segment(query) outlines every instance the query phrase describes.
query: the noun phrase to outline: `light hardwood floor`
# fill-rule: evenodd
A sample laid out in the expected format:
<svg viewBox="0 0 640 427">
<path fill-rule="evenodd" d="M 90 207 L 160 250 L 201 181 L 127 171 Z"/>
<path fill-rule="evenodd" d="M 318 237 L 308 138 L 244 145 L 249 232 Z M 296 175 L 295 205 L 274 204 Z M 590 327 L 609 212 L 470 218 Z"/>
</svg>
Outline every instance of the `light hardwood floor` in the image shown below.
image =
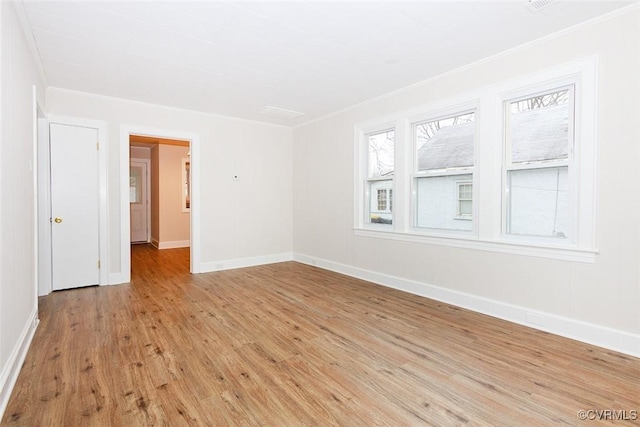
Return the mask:
<svg viewBox="0 0 640 427">
<path fill-rule="evenodd" d="M 624 410 L 623 418 L 631 418 L 640 408 L 640 359 L 565 339 L 462 309 L 293 262 L 199 275 L 188 274 L 188 249 L 158 251 L 146 246 L 133 246 L 132 284 L 61 291 L 40 299 L 40 324 L 1 425 L 47 426 L 242 425 L 290 426 L 531 425 L 598 425 L 596 421 L 580 421 L 578 410 Z M 626 420 L 621 425 L 635 424 L 640 421 Z"/>
</svg>

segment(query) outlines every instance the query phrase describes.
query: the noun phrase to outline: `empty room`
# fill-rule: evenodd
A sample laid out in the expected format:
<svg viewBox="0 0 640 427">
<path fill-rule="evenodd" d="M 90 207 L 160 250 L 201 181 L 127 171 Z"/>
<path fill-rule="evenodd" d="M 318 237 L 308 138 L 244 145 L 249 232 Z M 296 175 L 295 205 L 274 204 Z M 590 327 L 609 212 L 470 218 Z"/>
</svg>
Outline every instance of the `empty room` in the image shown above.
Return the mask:
<svg viewBox="0 0 640 427">
<path fill-rule="evenodd" d="M 640 416 L 640 2 L 612 0 L 228 1 L 11 1 L 0 1 L 0 424 L 8 426 L 281 426 L 638 425 Z"/>
</svg>

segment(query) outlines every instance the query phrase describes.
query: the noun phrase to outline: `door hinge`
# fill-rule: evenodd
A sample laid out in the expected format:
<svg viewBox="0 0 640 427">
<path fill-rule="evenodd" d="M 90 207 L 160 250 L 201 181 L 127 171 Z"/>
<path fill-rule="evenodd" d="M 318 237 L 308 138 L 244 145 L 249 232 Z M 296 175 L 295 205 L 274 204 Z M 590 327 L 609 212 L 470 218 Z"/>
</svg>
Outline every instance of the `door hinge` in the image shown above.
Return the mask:
<svg viewBox="0 0 640 427">
<path fill-rule="evenodd" d="M 96 144 L 96 148 L 99 152 L 99 142 L 97 142 Z"/>
<path fill-rule="evenodd" d="M 101 267 L 101 263 L 99 259 L 97 262 L 98 269 L 102 268 Z"/>
</svg>

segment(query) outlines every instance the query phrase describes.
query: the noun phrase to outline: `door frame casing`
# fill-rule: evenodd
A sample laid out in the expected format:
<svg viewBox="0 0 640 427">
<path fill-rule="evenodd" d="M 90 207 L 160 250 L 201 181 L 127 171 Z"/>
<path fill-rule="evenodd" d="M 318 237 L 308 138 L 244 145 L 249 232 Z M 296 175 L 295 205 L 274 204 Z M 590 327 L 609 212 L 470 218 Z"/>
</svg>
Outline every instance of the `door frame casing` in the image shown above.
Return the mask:
<svg viewBox="0 0 640 427">
<path fill-rule="evenodd" d="M 50 294 L 52 287 L 51 261 L 50 208 L 49 195 L 50 191 L 49 134 L 49 122 L 46 115 L 37 100 L 37 89 L 34 84 L 33 89 L 34 117 L 34 151 L 33 155 L 34 183 L 34 216 L 35 252 L 34 256 L 35 268 L 34 279 L 36 283 L 36 306 L 37 308 L 38 296 Z"/>
<path fill-rule="evenodd" d="M 105 285 L 109 283 L 108 218 L 107 151 L 107 125 L 105 121 L 56 115 L 47 115 L 48 128 L 52 124 L 57 124 L 97 129 L 99 147 L 98 151 L 99 209 L 99 257 L 100 261 L 99 278 L 99 285 Z M 39 245 L 47 245 L 51 249 L 51 224 L 50 220 L 51 198 L 50 181 L 47 186 L 39 188 L 38 197 L 39 203 L 46 203 L 49 218 L 41 218 L 40 225 L 48 227 L 44 233 L 39 233 Z M 40 280 L 39 295 L 46 295 L 52 292 L 52 263 L 41 263 L 42 268 L 41 273 L 46 276 L 48 280 Z M 46 152 L 46 159 L 50 159 L 50 138 L 38 138 L 38 143 L 46 145 L 39 147 L 41 154 Z M 38 173 L 50 176 L 51 170 L 51 162 L 38 162 Z M 40 209 L 40 215 L 44 215 L 43 209 Z"/>
<path fill-rule="evenodd" d="M 144 181 L 146 187 L 145 190 L 145 195 L 147 199 L 145 213 L 147 225 L 146 234 L 146 243 L 149 243 L 151 240 L 151 189 L 150 168 L 151 164 L 150 159 L 136 158 L 130 157 L 130 163 L 138 163 L 145 164 L 146 175 Z"/>
<path fill-rule="evenodd" d="M 130 226 L 130 214 L 128 193 L 129 189 L 130 136 L 135 135 L 168 139 L 176 139 L 189 141 L 191 164 L 191 191 L 190 232 L 190 273 L 201 273 L 200 193 L 200 182 L 199 178 L 200 162 L 200 134 L 177 130 L 172 130 L 132 124 L 120 124 L 120 224 L 121 228 L 120 241 L 120 273 L 109 275 L 109 284 L 129 283 L 131 279 Z"/>
</svg>

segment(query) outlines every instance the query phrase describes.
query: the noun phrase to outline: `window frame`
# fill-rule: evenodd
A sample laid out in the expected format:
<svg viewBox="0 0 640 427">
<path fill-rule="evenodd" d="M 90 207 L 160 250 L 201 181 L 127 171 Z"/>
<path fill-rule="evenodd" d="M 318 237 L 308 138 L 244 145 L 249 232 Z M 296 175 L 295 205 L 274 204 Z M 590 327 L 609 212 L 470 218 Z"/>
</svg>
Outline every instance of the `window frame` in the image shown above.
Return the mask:
<svg viewBox="0 0 640 427">
<path fill-rule="evenodd" d="M 503 92 L 500 97 L 502 116 L 502 147 L 503 151 L 502 166 L 501 223 L 501 240 L 508 242 L 529 242 L 533 244 L 553 246 L 563 245 L 574 246 L 578 241 L 578 212 L 577 203 L 579 189 L 577 184 L 579 166 L 576 157 L 577 133 L 579 135 L 577 110 L 579 109 L 578 100 L 578 90 L 582 81 L 576 74 L 572 74 L 514 90 Z M 559 91 L 569 89 L 570 98 L 572 102 L 569 107 L 569 115 L 567 159 L 563 159 L 526 163 L 512 163 L 510 158 L 511 150 L 511 142 L 508 136 L 509 132 L 510 116 L 507 112 L 509 104 L 516 101 Z M 517 234 L 509 232 L 510 220 L 509 213 L 511 198 L 509 191 L 509 172 L 523 170 L 534 170 L 555 168 L 568 167 L 568 228 L 566 237 L 532 235 L 528 234 Z"/>
<path fill-rule="evenodd" d="M 461 220 L 473 220 L 473 180 L 462 180 L 455 182 L 455 205 L 456 203 L 455 209 L 456 215 L 455 213 L 454 219 Z M 460 187 L 467 185 L 471 185 L 472 190 L 470 199 L 461 199 L 460 194 Z M 472 210 L 471 214 L 461 214 L 461 208 L 460 201 L 472 201 Z"/>
<path fill-rule="evenodd" d="M 479 102 L 475 99 L 465 102 L 456 102 L 446 108 L 438 109 L 430 113 L 426 113 L 410 116 L 408 120 L 411 131 L 411 144 L 410 142 L 412 167 L 410 176 L 411 194 L 410 219 L 410 232 L 417 234 L 457 237 L 466 236 L 477 237 L 477 224 L 472 218 L 472 230 L 465 230 L 429 227 L 421 227 L 417 226 L 418 218 L 418 180 L 422 178 L 441 177 L 450 177 L 466 175 L 472 175 L 472 182 L 476 180 L 476 168 L 478 152 L 477 148 L 478 134 L 478 126 Z M 417 126 L 424 123 L 447 119 L 468 114 L 474 113 L 474 139 L 473 166 L 469 167 L 422 171 L 418 170 Z M 473 196 L 472 211 L 476 211 L 476 204 L 477 196 L 474 192 Z"/>
<path fill-rule="evenodd" d="M 571 208 L 575 202 L 575 189 L 574 181 L 576 177 L 574 173 L 575 166 L 574 155 L 576 141 L 575 136 L 576 117 L 575 113 L 576 105 L 576 88 L 573 80 L 569 83 L 563 80 L 549 82 L 531 88 L 521 89 L 513 93 L 518 95 L 502 101 L 502 115 L 504 124 L 503 131 L 503 145 L 504 149 L 502 183 L 503 198 L 502 203 L 502 235 L 506 238 L 513 238 L 510 236 L 522 236 L 519 238 L 533 238 L 540 242 L 547 241 L 550 245 L 562 241 L 569 243 L 575 243 L 575 225 L 577 221 L 575 210 Z M 566 167 L 568 171 L 569 189 L 568 187 L 569 205 L 568 219 L 569 223 L 566 237 L 550 236 L 543 236 L 532 234 L 511 233 L 511 208 L 512 198 L 510 190 L 510 172 L 516 171 L 548 169 Z M 569 122 L 567 140 L 567 158 L 542 161 L 536 161 L 517 163 L 513 163 L 510 133 L 511 114 L 510 107 L 512 103 L 552 93 L 563 91 L 568 90 L 569 101 L 568 106 L 568 118 Z M 503 98 L 509 95 L 504 93 Z"/>
<path fill-rule="evenodd" d="M 388 193 L 388 189 L 386 188 L 378 188 L 377 191 L 377 198 L 376 196 L 378 206 L 376 212 L 387 212 Z M 384 204 L 384 206 L 382 209 L 380 206 L 382 201 Z M 381 199 L 381 195 L 383 195 L 383 197 L 381 201 Z"/>
<path fill-rule="evenodd" d="M 354 124 L 355 167 L 354 172 L 354 234 L 359 237 L 376 238 L 570 261 L 593 263 L 598 252 L 596 239 L 597 161 L 597 83 L 598 57 L 594 55 L 499 82 L 428 104 L 393 113 L 379 119 Z M 574 221 L 572 239 L 505 234 L 503 228 L 504 208 L 505 162 L 504 125 L 503 111 L 505 101 L 533 94 L 537 91 L 556 88 L 574 84 L 574 131 L 571 175 L 568 180 L 570 220 Z M 412 127 L 414 123 L 458 113 L 464 110 L 463 106 L 476 109 L 473 178 L 473 232 L 413 227 L 415 223 L 417 154 Z M 386 129 L 394 129 L 393 221 L 393 225 L 367 224 L 363 221 L 368 212 L 365 206 L 366 148 L 365 134 Z"/>
<path fill-rule="evenodd" d="M 371 221 L 371 204 L 370 183 L 378 181 L 392 181 L 391 188 L 394 189 L 396 184 L 397 154 L 397 143 L 398 127 L 396 121 L 392 120 L 387 120 L 379 123 L 355 128 L 356 141 L 355 148 L 355 157 L 356 161 L 355 176 L 356 189 L 354 194 L 357 195 L 356 209 L 354 211 L 354 228 L 362 229 L 383 230 L 389 231 L 394 229 L 395 218 L 392 214 L 392 224 L 376 223 Z M 394 174 L 390 177 L 369 177 L 369 136 L 390 131 L 394 131 Z"/>
</svg>

